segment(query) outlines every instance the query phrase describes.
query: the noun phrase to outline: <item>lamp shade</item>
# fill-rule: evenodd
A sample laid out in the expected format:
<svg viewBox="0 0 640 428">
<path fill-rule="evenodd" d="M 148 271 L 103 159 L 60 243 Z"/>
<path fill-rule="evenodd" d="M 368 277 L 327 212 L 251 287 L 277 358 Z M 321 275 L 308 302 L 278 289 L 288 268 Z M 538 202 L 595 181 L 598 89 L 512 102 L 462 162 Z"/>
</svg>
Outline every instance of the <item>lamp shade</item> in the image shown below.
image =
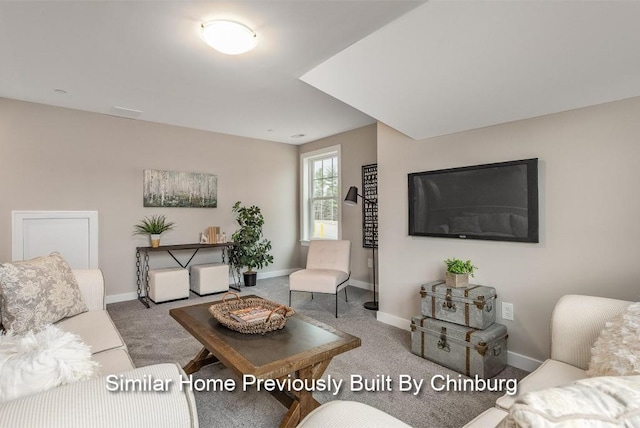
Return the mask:
<svg viewBox="0 0 640 428">
<path fill-rule="evenodd" d="M 218 20 L 209 22 L 202 25 L 202 38 L 208 45 L 221 52 L 230 55 L 238 55 L 249 51 L 255 47 L 257 43 L 256 35 L 252 30 L 240 23 L 229 21 Z"/>
<path fill-rule="evenodd" d="M 357 205 L 358 189 L 356 186 L 351 186 L 349 189 L 344 201 L 345 204 L 350 205 Z"/>
</svg>

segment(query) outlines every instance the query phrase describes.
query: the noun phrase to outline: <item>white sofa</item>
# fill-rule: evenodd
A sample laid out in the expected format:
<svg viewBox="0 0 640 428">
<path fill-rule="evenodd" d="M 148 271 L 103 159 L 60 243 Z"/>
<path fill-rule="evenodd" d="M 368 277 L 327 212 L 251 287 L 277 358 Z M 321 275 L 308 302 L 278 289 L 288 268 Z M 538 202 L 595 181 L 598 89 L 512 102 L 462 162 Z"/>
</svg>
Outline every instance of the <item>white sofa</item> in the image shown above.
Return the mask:
<svg viewBox="0 0 640 428">
<path fill-rule="evenodd" d="M 127 347 L 106 310 L 104 295 L 104 282 L 101 270 L 73 270 L 89 311 L 59 321 L 56 325 L 63 330 L 76 334 L 91 347 L 92 358 L 100 364 L 100 376 L 91 380 L 63 386 L 39 393 L 0 403 L 0 427 L 129 427 L 198 427 L 198 420 L 193 393 L 187 388 L 182 389 L 177 386 L 184 373 L 177 364 L 160 364 L 136 369 L 128 353 Z M 156 392 L 108 391 L 106 377 L 110 375 L 131 379 L 154 379 L 171 380 L 172 388 L 166 392 Z"/>
<path fill-rule="evenodd" d="M 554 309 L 551 321 L 551 356 L 533 372 L 519 382 L 517 395 L 504 395 L 497 400 L 495 406 L 487 410 L 468 423 L 466 427 L 496 427 L 508 414 L 509 408 L 519 397 L 528 392 L 565 385 L 577 380 L 583 379 L 588 377 L 586 373 L 591 355 L 591 349 L 607 322 L 623 312 L 633 302 L 607 298 L 577 295 L 566 295 L 559 300 Z"/>
</svg>

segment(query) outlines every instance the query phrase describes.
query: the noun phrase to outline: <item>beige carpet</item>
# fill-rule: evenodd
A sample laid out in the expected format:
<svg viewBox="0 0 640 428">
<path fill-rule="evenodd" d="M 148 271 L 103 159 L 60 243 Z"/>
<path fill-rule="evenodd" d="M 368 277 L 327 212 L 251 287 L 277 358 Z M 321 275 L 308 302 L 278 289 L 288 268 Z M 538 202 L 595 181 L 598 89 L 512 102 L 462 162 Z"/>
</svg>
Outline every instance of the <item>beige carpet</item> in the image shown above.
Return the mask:
<svg viewBox="0 0 640 428">
<path fill-rule="evenodd" d="M 337 399 L 359 401 L 381 409 L 416 428 L 445 427 L 460 427 L 493 404 L 501 394 L 494 392 L 435 392 L 429 384 L 433 376 L 441 375 L 459 378 L 457 373 L 423 359 L 410 352 L 410 332 L 375 321 L 375 313 L 362 308 L 362 303 L 372 299 L 372 293 L 348 286 L 349 303 L 344 301 L 344 293 L 340 295 L 338 320 L 333 316 L 335 301 L 333 296 L 316 295 L 312 301 L 307 293 L 294 293 L 293 306 L 297 311 L 361 338 L 362 346 L 334 358 L 325 373 L 335 379 L 343 379 L 345 384 L 337 396 L 325 391 L 313 394 L 321 403 Z M 220 299 L 220 295 L 199 298 L 193 294 L 189 300 L 151 306 L 148 310 L 138 301 L 124 302 L 108 305 L 108 310 L 128 346 L 134 363 L 139 366 L 163 362 L 177 362 L 183 366 L 201 349 L 201 345 L 167 314 L 170 308 L 183 306 Z M 277 427 L 285 413 L 285 408 L 267 392 L 251 390 L 244 392 L 239 388 L 232 392 L 195 392 L 201 428 L 216 427 Z M 259 280 L 257 287 L 243 288 L 242 295 L 255 294 L 283 303 L 288 303 L 288 277 Z M 351 391 L 349 383 L 352 375 L 360 375 L 364 379 L 374 380 L 389 376 L 392 382 L 393 391 L 365 392 Z M 237 377 L 221 365 L 212 365 L 193 375 L 199 378 L 232 378 L 241 383 Z M 416 380 L 424 379 L 424 385 L 418 395 L 397 390 L 400 375 L 406 375 Z M 498 377 L 507 379 L 524 377 L 526 372 L 508 366 Z"/>
</svg>

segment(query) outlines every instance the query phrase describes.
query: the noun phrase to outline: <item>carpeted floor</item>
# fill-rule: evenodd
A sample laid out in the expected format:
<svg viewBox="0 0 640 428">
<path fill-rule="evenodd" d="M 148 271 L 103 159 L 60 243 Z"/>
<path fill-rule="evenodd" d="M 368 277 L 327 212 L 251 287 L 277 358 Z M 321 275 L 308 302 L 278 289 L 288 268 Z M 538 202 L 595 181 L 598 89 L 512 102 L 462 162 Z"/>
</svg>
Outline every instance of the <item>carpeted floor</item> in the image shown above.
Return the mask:
<svg viewBox="0 0 640 428">
<path fill-rule="evenodd" d="M 365 290 L 348 287 L 349 302 L 344 302 L 344 292 L 340 296 L 338 320 L 334 316 L 335 301 L 333 296 L 316 295 L 312 301 L 307 293 L 293 293 L 293 307 L 299 312 L 361 338 L 362 346 L 337 356 L 332 361 L 324 375 L 345 381 L 340 393 L 334 396 L 332 392 L 317 392 L 313 395 L 322 403 L 336 399 L 360 401 L 383 410 L 414 427 L 460 427 L 493 404 L 501 394 L 497 392 L 435 392 L 429 383 L 434 375 L 450 376 L 458 380 L 457 373 L 412 354 L 410 350 L 410 332 L 376 321 L 374 312 L 363 309 L 362 303 L 372 299 L 371 293 Z M 169 316 L 168 309 L 221 299 L 220 295 L 198 297 L 192 294 L 191 299 L 152 306 L 147 310 L 138 300 L 107 305 L 108 311 L 128 346 L 132 358 L 137 367 L 164 362 L 176 362 L 183 366 L 201 349 L 201 345 Z M 244 392 L 239 388 L 232 392 L 203 391 L 195 393 L 201 428 L 216 427 L 277 427 L 285 413 L 285 408 L 267 392 L 251 390 Z M 257 287 L 242 288 L 242 295 L 254 294 L 283 303 L 288 303 L 288 276 L 257 281 Z M 393 391 L 364 392 L 352 391 L 349 384 L 352 375 L 360 375 L 364 379 L 374 380 L 391 377 Z M 240 384 L 239 379 L 221 364 L 205 367 L 193 376 L 200 378 L 233 378 Z M 425 379 L 420 394 L 398 391 L 398 380 L 402 374 L 418 380 Z M 506 379 L 520 379 L 528 373 L 512 367 L 508 367 L 497 376 Z"/>
</svg>

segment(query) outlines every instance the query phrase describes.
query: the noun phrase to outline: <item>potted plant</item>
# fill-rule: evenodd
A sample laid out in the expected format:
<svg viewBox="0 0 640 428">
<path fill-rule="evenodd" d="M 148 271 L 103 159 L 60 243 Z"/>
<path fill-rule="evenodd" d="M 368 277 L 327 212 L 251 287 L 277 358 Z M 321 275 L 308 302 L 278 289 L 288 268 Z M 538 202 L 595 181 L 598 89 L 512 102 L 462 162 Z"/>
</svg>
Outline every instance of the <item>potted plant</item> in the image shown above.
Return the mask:
<svg viewBox="0 0 640 428">
<path fill-rule="evenodd" d="M 269 254 L 271 247 L 271 242 L 263 237 L 262 227 L 264 223 L 264 218 L 259 207 L 255 206 L 246 207 L 241 205 L 240 200 L 234 204 L 232 210 L 236 215 L 236 220 L 241 227 L 233 233 L 232 238 L 234 245 L 229 248 L 229 262 L 235 268 L 239 275 L 241 268 L 245 267 L 248 269 L 243 274 L 245 286 L 252 286 L 256 285 L 257 273 L 254 269 L 259 269 L 273 263 L 273 256 Z"/>
<path fill-rule="evenodd" d="M 160 236 L 163 232 L 174 229 L 174 222 L 167 221 L 165 215 L 152 215 L 151 218 L 145 217 L 137 224 L 135 225 L 133 234 L 150 235 L 151 242 L 151 246 L 155 248 L 159 246 L 160 242 Z"/>
<path fill-rule="evenodd" d="M 472 264 L 471 260 L 463 261 L 456 258 L 444 260 L 447 267 L 445 279 L 445 285 L 452 287 L 467 287 L 469 283 L 469 276 L 474 276 L 474 272 L 477 267 Z"/>
</svg>

